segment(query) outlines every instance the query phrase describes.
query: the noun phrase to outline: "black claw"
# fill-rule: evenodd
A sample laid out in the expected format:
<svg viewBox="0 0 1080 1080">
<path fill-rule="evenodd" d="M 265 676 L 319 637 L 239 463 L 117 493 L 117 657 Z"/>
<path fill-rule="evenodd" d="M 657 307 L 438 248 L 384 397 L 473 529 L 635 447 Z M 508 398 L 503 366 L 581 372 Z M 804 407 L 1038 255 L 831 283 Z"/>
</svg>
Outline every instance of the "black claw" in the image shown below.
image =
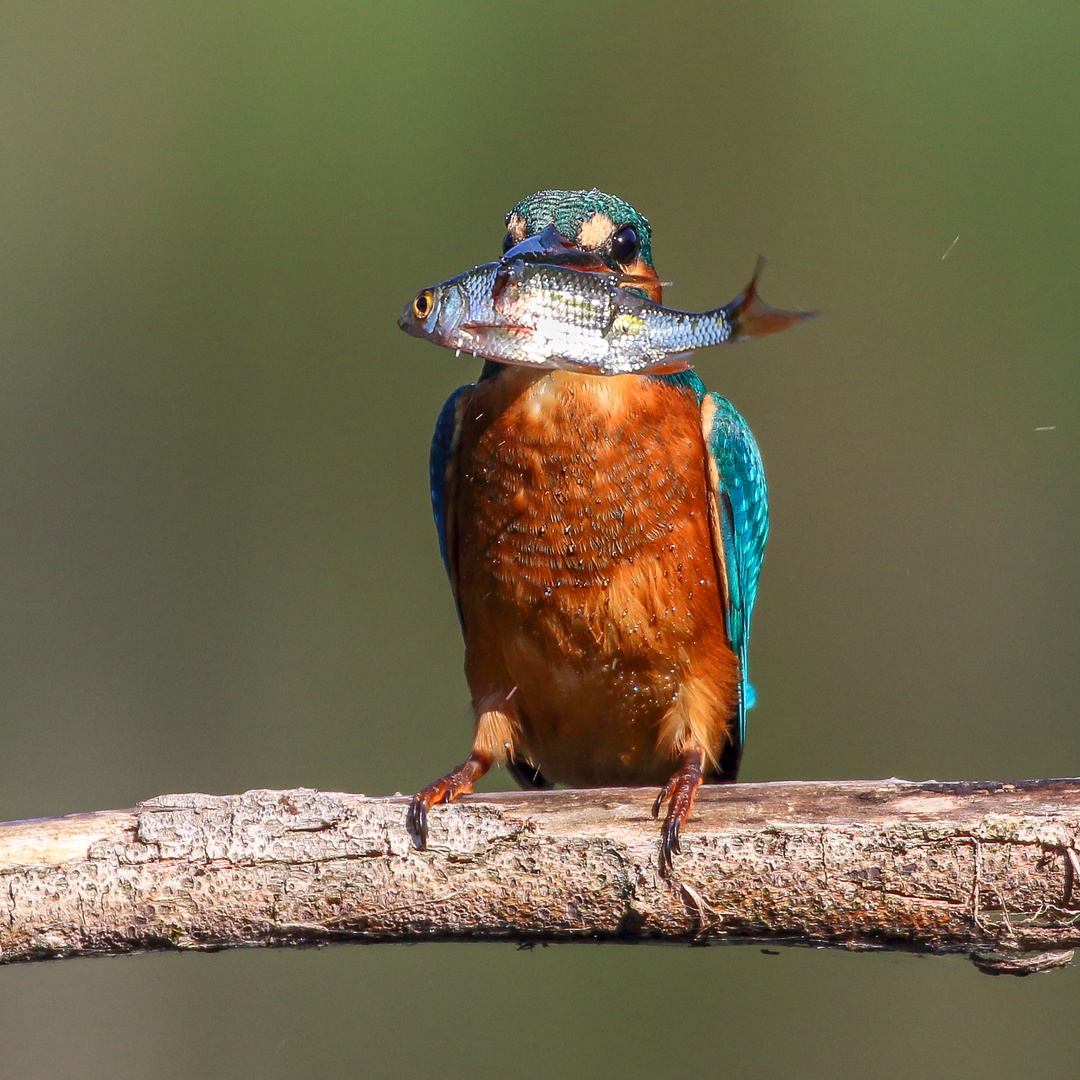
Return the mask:
<svg viewBox="0 0 1080 1080">
<path fill-rule="evenodd" d="M 666 821 L 662 833 L 659 868 L 662 877 L 667 877 L 673 867 L 674 856 L 681 853 L 680 836 L 681 821 L 676 817 L 675 819 Z"/>
<path fill-rule="evenodd" d="M 681 820 L 676 819 L 671 830 L 669 847 L 672 854 L 681 854 Z"/>
<path fill-rule="evenodd" d="M 661 789 L 656 798 L 652 807 L 651 813 L 654 818 L 658 818 L 660 810 L 664 802 L 666 790 L 666 786 Z"/>
<path fill-rule="evenodd" d="M 427 845 L 428 828 L 427 817 L 427 807 L 425 801 L 419 796 L 415 796 L 411 802 L 406 819 L 406 828 L 414 844 L 418 850 L 425 850 Z"/>
</svg>

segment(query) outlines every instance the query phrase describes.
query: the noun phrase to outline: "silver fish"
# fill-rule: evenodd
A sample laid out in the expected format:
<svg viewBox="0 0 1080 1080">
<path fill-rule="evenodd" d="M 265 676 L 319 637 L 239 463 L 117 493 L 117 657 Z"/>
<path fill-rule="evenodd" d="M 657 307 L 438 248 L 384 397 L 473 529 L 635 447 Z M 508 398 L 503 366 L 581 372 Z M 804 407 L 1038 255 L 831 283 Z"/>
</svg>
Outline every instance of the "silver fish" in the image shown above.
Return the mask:
<svg viewBox="0 0 1080 1080">
<path fill-rule="evenodd" d="M 814 316 L 816 312 L 781 312 L 770 307 L 757 297 L 756 284 L 764 262 L 760 259 L 750 284 L 729 304 L 708 312 L 685 312 L 663 307 L 632 291 L 633 279 L 610 272 L 593 272 L 521 259 L 485 264 L 420 292 L 405 310 L 398 325 L 408 333 L 446 347 L 505 363 L 538 368 L 557 368 L 607 375 L 641 372 L 664 373 L 686 369 L 693 349 L 776 333 Z"/>
</svg>

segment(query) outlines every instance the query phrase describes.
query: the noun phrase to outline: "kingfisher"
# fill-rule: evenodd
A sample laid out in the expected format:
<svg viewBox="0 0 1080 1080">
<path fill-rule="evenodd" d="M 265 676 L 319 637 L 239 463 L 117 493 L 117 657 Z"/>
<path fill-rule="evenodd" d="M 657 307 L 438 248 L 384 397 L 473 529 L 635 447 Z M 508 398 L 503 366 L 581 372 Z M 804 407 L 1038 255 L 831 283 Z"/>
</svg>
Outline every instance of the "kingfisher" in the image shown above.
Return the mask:
<svg viewBox="0 0 1080 1080">
<path fill-rule="evenodd" d="M 653 816 L 667 806 L 661 833 L 659 872 L 667 876 L 680 849 L 680 833 L 702 782 L 733 782 L 737 777 L 753 690 L 747 678 L 747 653 L 752 614 L 768 528 L 767 490 L 761 458 L 750 428 L 728 400 L 707 390 L 693 369 L 665 374 L 597 375 L 565 370 L 536 370 L 487 361 L 477 382 L 455 390 L 439 414 L 430 453 L 431 496 L 441 551 L 462 627 L 474 725 L 469 758 L 412 798 L 406 825 L 417 847 L 426 847 L 429 808 L 466 794 L 493 765 L 503 765 L 524 788 L 658 785 Z M 553 228 L 604 272 L 616 272 L 643 296 L 660 303 L 663 285 L 654 267 L 650 223 L 633 205 L 595 189 L 539 191 L 518 203 L 506 217 L 505 253 Z"/>
</svg>

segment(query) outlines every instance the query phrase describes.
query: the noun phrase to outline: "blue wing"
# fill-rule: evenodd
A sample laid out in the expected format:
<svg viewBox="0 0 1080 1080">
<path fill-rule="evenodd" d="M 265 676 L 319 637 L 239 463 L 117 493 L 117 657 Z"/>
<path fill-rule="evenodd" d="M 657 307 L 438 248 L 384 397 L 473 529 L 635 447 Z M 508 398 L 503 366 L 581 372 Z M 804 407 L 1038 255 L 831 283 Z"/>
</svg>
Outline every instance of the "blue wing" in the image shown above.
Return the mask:
<svg viewBox="0 0 1080 1080">
<path fill-rule="evenodd" d="M 754 704 L 755 693 L 747 678 L 747 655 L 752 613 L 768 529 L 767 488 L 760 454 L 749 427 L 729 401 L 713 392 L 703 400 L 703 411 L 713 411 L 712 423 L 706 439 L 708 452 L 716 465 L 719 484 L 717 496 L 726 580 L 726 628 L 732 647 L 740 661 L 742 679 L 734 760 L 736 767 L 745 736 L 745 711 Z"/>
<path fill-rule="evenodd" d="M 450 510 L 453 498 L 454 467 L 462 406 L 474 387 L 471 383 L 454 391 L 444 404 L 437 421 L 430 450 L 429 463 L 430 493 L 442 559 L 447 572 L 457 606 L 457 592 L 453 530 Z"/>
</svg>

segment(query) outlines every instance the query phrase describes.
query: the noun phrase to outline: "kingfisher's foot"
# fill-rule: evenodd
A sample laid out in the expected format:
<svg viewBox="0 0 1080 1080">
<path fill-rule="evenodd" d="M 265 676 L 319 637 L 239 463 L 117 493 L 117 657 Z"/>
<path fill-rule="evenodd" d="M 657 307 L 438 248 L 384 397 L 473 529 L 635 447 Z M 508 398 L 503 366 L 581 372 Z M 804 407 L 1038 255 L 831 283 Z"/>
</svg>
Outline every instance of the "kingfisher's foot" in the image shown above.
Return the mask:
<svg viewBox="0 0 1080 1080">
<path fill-rule="evenodd" d="M 703 781 L 703 755 L 699 749 L 691 749 L 684 753 L 679 768 L 661 789 L 652 808 L 653 817 L 657 817 L 664 803 L 668 801 L 668 810 L 662 830 L 662 839 L 660 850 L 659 869 L 661 876 L 667 877 L 672 869 L 674 855 L 680 854 L 680 829 L 693 807 L 697 789 Z"/>
<path fill-rule="evenodd" d="M 473 784 L 489 770 L 492 762 L 489 756 L 474 752 L 468 759 L 444 777 L 429 785 L 412 798 L 406 819 L 406 828 L 416 847 L 423 851 L 427 846 L 428 828 L 427 812 L 430 807 L 439 804 L 452 802 L 461 795 L 473 793 Z"/>
</svg>

